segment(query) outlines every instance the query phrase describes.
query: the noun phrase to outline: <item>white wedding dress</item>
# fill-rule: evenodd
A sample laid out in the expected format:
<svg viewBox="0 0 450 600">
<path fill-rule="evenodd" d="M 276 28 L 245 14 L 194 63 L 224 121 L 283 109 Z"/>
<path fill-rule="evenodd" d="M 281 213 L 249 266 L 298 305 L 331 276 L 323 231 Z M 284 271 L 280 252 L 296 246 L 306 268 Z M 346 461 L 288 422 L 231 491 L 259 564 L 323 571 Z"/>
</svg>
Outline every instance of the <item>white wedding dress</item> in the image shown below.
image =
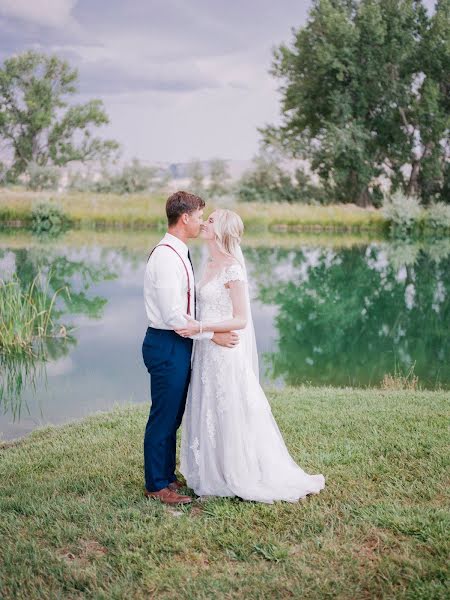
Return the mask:
<svg viewBox="0 0 450 600">
<path fill-rule="evenodd" d="M 294 461 L 288 451 L 272 414 L 270 406 L 242 344 L 232 348 L 222 347 L 209 340 L 195 340 L 194 345 L 191 381 L 182 426 L 181 455 L 181 472 L 186 479 L 188 485 L 198 496 L 238 496 L 242 499 L 270 503 L 278 499 L 293 502 L 309 494 L 317 493 L 324 488 L 325 482 L 323 475 L 308 475 Z M 224 286 L 229 281 L 246 280 L 245 270 L 238 264 L 233 264 L 202 285 L 197 285 L 197 296 L 198 318 L 205 322 L 218 322 L 232 318 L 232 305 L 229 289 Z"/>
</svg>

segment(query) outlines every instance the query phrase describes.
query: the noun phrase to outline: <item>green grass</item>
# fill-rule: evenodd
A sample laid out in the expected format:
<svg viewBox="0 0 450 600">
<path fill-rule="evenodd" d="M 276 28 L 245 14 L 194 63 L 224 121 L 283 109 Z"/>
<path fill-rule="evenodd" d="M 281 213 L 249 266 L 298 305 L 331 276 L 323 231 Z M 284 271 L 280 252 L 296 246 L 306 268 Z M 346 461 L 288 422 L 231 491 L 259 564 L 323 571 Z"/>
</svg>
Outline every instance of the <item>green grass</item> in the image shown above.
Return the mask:
<svg viewBox="0 0 450 600">
<path fill-rule="evenodd" d="M 54 192 L 35 192 L 10 190 L 2 189 L 0 193 L 0 222 L 7 224 L 19 226 L 30 226 L 32 208 L 40 202 L 50 200 L 59 206 L 72 223 L 79 227 L 87 226 L 106 227 L 122 226 L 127 227 L 151 227 L 164 226 L 166 222 L 164 209 L 165 199 L 161 196 L 130 195 L 126 196 L 107 194 L 97 194 L 75 193 L 58 194 Z"/>
<path fill-rule="evenodd" d="M 284 598 L 362 598 L 429 599 L 449 597 L 446 586 L 449 530 L 447 464 L 449 392 L 338 389 L 305 387 L 270 393 L 273 410 L 293 457 L 309 472 L 323 472 L 328 480 L 324 491 L 297 504 L 266 505 L 230 499 L 214 499 L 182 509 L 172 509 L 143 497 L 142 437 L 147 415 L 147 405 L 125 407 L 59 428 L 46 427 L 17 442 L 0 444 L 0 537 L 0 596 L 4 598 L 189 599 L 230 598 L 255 599 Z"/>
<path fill-rule="evenodd" d="M 5 227 L 31 227 L 31 212 L 34 205 L 42 201 L 51 200 L 58 204 L 75 227 L 162 228 L 166 227 L 165 208 L 165 196 L 140 194 L 120 196 L 111 194 L 35 192 L 5 189 L 0 188 L 0 226 Z M 313 206 L 300 204 L 276 203 L 269 204 L 257 203 L 242 203 L 229 206 L 239 212 L 247 228 L 259 231 L 269 230 L 280 231 L 347 231 L 351 232 L 366 231 L 384 232 L 387 228 L 387 223 L 379 210 L 362 208 L 352 205 Z M 206 213 L 210 212 L 220 202 L 208 202 Z"/>
</svg>

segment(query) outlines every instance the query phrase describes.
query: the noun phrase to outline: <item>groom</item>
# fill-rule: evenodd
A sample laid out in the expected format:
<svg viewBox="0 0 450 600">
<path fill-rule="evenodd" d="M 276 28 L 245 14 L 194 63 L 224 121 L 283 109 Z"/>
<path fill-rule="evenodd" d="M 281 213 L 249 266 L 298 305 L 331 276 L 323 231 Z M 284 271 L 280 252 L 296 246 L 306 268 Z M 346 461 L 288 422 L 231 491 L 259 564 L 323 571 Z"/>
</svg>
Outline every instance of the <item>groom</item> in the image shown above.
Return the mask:
<svg viewBox="0 0 450 600">
<path fill-rule="evenodd" d="M 200 197 L 183 191 L 178 191 L 169 197 L 166 204 L 168 231 L 151 253 L 146 268 L 144 282 L 144 301 L 149 324 L 142 348 L 143 358 L 151 379 L 151 407 L 144 438 L 145 495 L 168 504 L 186 504 L 191 502 L 191 497 L 179 494 L 179 489 L 184 486 L 177 481 L 175 473 L 176 461 L 176 433 L 182 421 L 191 372 L 191 358 L 193 339 L 210 339 L 220 346 L 233 347 L 238 344 L 239 338 L 235 332 L 223 333 L 203 333 L 185 339 L 174 332 L 186 324 L 185 313 L 195 318 L 195 284 L 192 264 L 186 241 L 198 237 L 201 228 L 203 211 L 205 203 Z"/>
</svg>

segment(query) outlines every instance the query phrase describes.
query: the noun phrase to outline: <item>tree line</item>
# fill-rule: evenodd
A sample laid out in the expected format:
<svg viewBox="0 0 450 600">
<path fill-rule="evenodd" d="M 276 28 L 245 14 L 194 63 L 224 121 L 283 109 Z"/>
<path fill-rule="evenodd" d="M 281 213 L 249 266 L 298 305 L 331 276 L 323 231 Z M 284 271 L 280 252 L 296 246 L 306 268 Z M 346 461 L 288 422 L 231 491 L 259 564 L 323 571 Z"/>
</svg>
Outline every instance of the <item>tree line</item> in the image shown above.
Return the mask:
<svg viewBox="0 0 450 600">
<path fill-rule="evenodd" d="M 319 203 L 352 202 L 361 206 L 380 205 L 386 189 L 416 198 L 424 205 L 437 201 L 450 202 L 450 0 L 437 0 L 433 14 L 428 14 L 422 0 L 314 0 L 306 24 L 292 32 L 292 41 L 275 48 L 271 73 L 280 83 L 281 125 L 261 128 L 261 150 L 250 169 L 235 186 L 230 186 L 226 162 L 212 160 L 209 167 L 210 185 L 205 187 L 202 166 L 198 161 L 191 162 L 188 171 L 193 191 L 219 196 L 234 192 L 243 201 L 278 201 Z M 39 185 L 57 177 L 55 169 L 73 162 L 99 161 L 104 165 L 118 158 L 119 143 L 95 136 L 94 130 L 109 123 L 102 101 L 94 99 L 84 104 L 69 102 L 77 90 L 77 70 L 57 57 L 29 51 L 5 60 L 0 72 L 0 157 L 7 157 L 0 165 L 0 177 L 6 183 L 14 183 L 25 174 Z M 104 167 L 101 179 L 89 183 L 98 191 L 126 192 L 152 189 L 155 182 L 164 183 L 165 175 L 134 160 L 118 173 L 110 173 Z M 288 169 L 282 165 L 301 159 L 300 166 Z M 87 186 L 85 178 L 79 178 L 72 185 Z"/>
</svg>

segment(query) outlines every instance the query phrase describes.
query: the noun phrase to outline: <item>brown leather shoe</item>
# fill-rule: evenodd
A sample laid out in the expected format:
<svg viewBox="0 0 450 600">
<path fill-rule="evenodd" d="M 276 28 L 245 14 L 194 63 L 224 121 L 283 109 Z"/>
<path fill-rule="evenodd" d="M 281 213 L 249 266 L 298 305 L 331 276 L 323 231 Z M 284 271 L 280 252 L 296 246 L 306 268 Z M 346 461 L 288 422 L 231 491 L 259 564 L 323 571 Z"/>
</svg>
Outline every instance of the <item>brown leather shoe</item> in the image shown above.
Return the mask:
<svg viewBox="0 0 450 600">
<path fill-rule="evenodd" d="M 185 484 L 180 483 L 180 482 L 176 480 L 173 482 L 169 483 L 167 487 L 173 491 L 178 492 L 178 490 L 185 487 Z"/>
<path fill-rule="evenodd" d="M 181 495 L 167 487 L 158 491 L 150 492 L 145 489 L 145 496 L 150 498 L 157 499 L 163 503 L 170 505 L 183 504 L 188 504 L 192 502 L 192 497 L 188 496 Z"/>
</svg>

